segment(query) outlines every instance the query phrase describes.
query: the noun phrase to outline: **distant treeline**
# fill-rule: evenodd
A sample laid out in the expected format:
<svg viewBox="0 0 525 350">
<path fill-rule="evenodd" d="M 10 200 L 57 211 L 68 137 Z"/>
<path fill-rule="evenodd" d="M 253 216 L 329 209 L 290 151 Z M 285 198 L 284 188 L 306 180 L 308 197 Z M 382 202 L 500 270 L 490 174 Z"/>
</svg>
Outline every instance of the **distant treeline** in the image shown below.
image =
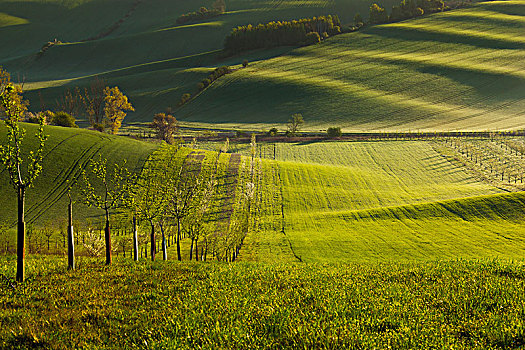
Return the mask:
<svg viewBox="0 0 525 350">
<path fill-rule="evenodd" d="M 182 15 L 176 20 L 176 24 L 183 24 L 191 22 L 197 22 L 206 19 L 212 18 L 220 15 L 225 13 L 225 9 L 226 9 L 224 0 L 216 0 L 213 5 L 212 9 L 208 9 L 205 7 L 201 7 L 198 11 L 187 13 Z"/>
<path fill-rule="evenodd" d="M 291 46 L 312 44 L 318 42 L 323 38 L 341 33 L 341 24 L 337 15 L 323 16 L 290 21 L 276 22 L 272 22 L 255 26 L 251 25 L 241 26 L 233 29 L 231 33 L 225 38 L 224 49 L 227 53 L 232 54 L 255 49 L 291 45 Z"/>
<path fill-rule="evenodd" d="M 393 6 L 390 16 L 385 9 L 374 3 L 370 8 L 370 24 L 376 24 L 399 21 L 420 16 L 431 13 L 444 11 L 445 7 L 443 0 L 404 0 L 397 6 Z"/>
</svg>

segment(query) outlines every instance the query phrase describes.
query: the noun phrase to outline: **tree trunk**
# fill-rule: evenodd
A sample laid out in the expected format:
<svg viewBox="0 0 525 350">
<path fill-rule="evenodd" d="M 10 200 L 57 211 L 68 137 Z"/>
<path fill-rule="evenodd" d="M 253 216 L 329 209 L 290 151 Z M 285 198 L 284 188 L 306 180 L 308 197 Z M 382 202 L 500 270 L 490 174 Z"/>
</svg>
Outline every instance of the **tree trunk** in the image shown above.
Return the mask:
<svg viewBox="0 0 525 350">
<path fill-rule="evenodd" d="M 68 226 L 68 269 L 74 270 L 75 268 L 74 244 L 74 232 L 72 216 L 73 207 L 72 202 L 70 197 L 69 199 L 68 214 L 69 219 Z"/>
<path fill-rule="evenodd" d="M 150 235 L 151 243 L 150 251 L 151 255 L 151 260 L 153 261 L 155 260 L 156 248 L 156 244 L 155 229 L 153 221 L 150 221 L 151 225 L 151 237 Z"/>
<path fill-rule="evenodd" d="M 109 216 L 109 212 L 107 208 L 106 211 L 106 216 L 105 233 L 106 253 L 106 265 L 110 265 L 112 261 L 112 257 L 111 250 L 112 252 L 111 241 L 110 223 Z"/>
<path fill-rule="evenodd" d="M 24 282 L 25 278 L 25 242 L 26 234 L 25 215 L 24 211 L 25 207 L 25 187 L 18 187 L 18 211 L 17 244 L 17 269 L 16 280 L 19 282 Z"/>
<path fill-rule="evenodd" d="M 177 255 L 178 261 L 182 261 L 180 246 L 180 236 L 181 232 L 180 218 L 177 218 L 177 235 L 176 239 L 177 249 Z"/>
<path fill-rule="evenodd" d="M 166 261 L 167 259 L 167 246 L 166 237 L 163 229 L 163 225 L 161 223 L 160 226 L 162 237 L 162 242 L 163 260 Z"/>
<path fill-rule="evenodd" d="M 198 261 L 199 261 L 198 243 L 198 239 L 196 239 L 195 242 L 195 260 Z"/>
<path fill-rule="evenodd" d="M 189 257 L 190 262 L 192 260 L 193 252 L 194 240 L 192 237 L 191 243 Z"/>
<path fill-rule="evenodd" d="M 134 261 L 138 261 L 139 260 L 138 253 L 139 248 L 138 245 L 138 234 L 137 229 L 136 216 L 133 216 L 133 247 Z"/>
</svg>

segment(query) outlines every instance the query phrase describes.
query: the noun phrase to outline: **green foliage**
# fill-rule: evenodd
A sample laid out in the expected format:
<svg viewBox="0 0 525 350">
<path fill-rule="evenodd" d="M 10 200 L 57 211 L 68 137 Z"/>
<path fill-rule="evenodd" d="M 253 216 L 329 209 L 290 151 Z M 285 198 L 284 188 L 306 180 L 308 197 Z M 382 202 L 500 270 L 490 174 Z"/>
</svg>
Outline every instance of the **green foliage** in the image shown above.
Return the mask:
<svg viewBox="0 0 525 350">
<path fill-rule="evenodd" d="M 337 138 L 342 136 L 342 132 L 340 127 L 331 127 L 327 129 L 327 136 L 331 138 Z"/>
<path fill-rule="evenodd" d="M 71 115 L 65 112 L 58 112 L 53 115 L 51 120 L 51 124 L 56 126 L 69 127 L 75 128 L 78 127 L 75 122 L 75 118 Z"/>
<path fill-rule="evenodd" d="M 22 147 L 24 145 L 25 129 L 21 128 L 19 123 L 22 119 L 26 110 L 26 106 L 23 101 L 20 89 L 10 84 L 8 84 L 2 92 L 0 96 L 0 104 L 6 115 L 4 121 L 7 131 L 7 140 L 5 144 L 0 145 L 0 161 L 7 169 L 11 183 L 16 190 L 28 188 L 32 186 L 35 180 L 40 174 L 42 170 L 43 149 L 47 137 L 44 133 L 43 118 L 40 119 L 39 127 L 35 135 L 38 141 L 38 145 L 35 150 L 30 150 L 26 162 L 23 160 Z M 24 162 L 28 163 L 24 169 Z"/>
<path fill-rule="evenodd" d="M 173 144 L 175 140 L 174 139 L 174 135 L 179 131 L 179 125 L 175 117 L 171 115 L 163 113 L 159 113 L 154 116 L 153 122 L 149 126 L 156 131 L 157 137 L 159 140 L 163 140 L 169 144 Z"/>
<path fill-rule="evenodd" d="M 311 44 L 318 42 L 315 39 L 319 38 L 325 32 L 329 35 L 335 35 L 341 32 L 340 28 L 341 24 L 337 15 L 329 15 L 310 18 L 305 18 L 300 20 L 272 22 L 265 24 L 241 26 L 233 29 L 229 36 L 225 37 L 224 50 L 228 53 L 232 54 L 260 48 L 268 48 L 277 46 Z"/>
<path fill-rule="evenodd" d="M 311 32 L 306 35 L 305 42 L 306 45 L 310 45 L 318 43 L 321 41 L 321 37 L 320 37 L 319 33 L 315 32 Z"/>
<path fill-rule="evenodd" d="M 216 80 L 225 75 L 228 74 L 232 73 L 233 71 L 230 67 L 226 66 L 222 66 L 217 68 L 208 76 L 208 77 L 200 82 L 197 87 L 198 87 L 199 92 L 200 91 L 204 89 L 210 85 Z"/>
<path fill-rule="evenodd" d="M 267 135 L 270 136 L 277 136 L 278 132 L 278 129 L 274 127 L 275 128 L 271 128 L 268 132 Z"/>
<path fill-rule="evenodd" d="M 191 100 L 191 94 L 187 93 L 184 93 L 181 97 L 180 102 L 179 100 L 178 106 L 181 106 L 185 104 L 189 101 Z"/>
<path fill-rule="evenodd" d="M 369 13 L 369 20 L 371 24 L 379 24 L 388 22 L 389 16 L 388 18 L 388 13 L 386 12 L 384 8 L 374 3 L 374 4 L 371 5 Z"/>
<path fill-rule="evenodd" d="M 83 184 L 81 185 L 82 199 L 84 204 L 88 206 L 93 207 L 107 211 L 117 209 L 123 207 L 130 194 L 131 186 L 136 182 L 136 175 L 130 172 L 126 167 L 126 160 L 122 161 L 123 165 L 114 164 L 111 172 L 107 166 L 107 159 L 100 156 L 96 159 L 90 159 L 89 163 L 88 172 L 82 171 Z"/>
</svg>

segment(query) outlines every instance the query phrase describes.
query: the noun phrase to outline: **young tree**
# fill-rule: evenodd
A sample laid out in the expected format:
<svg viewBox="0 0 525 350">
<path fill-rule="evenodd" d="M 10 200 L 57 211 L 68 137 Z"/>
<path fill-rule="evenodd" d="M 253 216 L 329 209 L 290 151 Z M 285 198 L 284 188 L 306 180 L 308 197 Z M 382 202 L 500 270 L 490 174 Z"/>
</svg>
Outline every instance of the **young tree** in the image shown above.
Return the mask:
<svg viewBox="0 0 525 350">
<path fill-rule="evenodd" d="M 132 186 L 135 182 L 136 176 L 129 171 L 126 167 L 115 164 L 113 171 L 110 174 L 107 168 L 107 160 L 100 157 L 99 160 L 91 159 L 90 166 L 90 173 L 94 176 L 89 177 L 85 171 L 82 173 L 84 184 L 81 189 L 85 204 L 105 211 L 105 232 L 106 254 L 106 265 L 111 264 L 112 260 L 111 251 L 110 212 L 123 206 L 130 192 Z"/>
<path fill-rule="evenodd" d="M 151 228 L 151 233 L 150 238 L 151 244 L 150 255 L 152 260 L 155 260 L 156 248 L 155 224 L 165 212 L 165 207 L 167 203 L 167 196 L 169 180 L 169 173 L 170 167 L 174 166 L 174 156 L 177 151 L 178 147 L 166 146 L 157 152 L 149 159 L 132 191 L 133 210 L 140 219 L 149 223 Z M 165 240 L 163 236 L 163 247 L 165 260 L 167 258 L 166 253 Z"/>
<path fill-rule="evenodd" d="M 290 135 L 293 136 L 297 133 L 300 128 L 304 123 L 304 121 L 302 115 L 302 114 L 297 113 L 299 114 L 293 114 L 291 118 L 288 122 L 288 130 Z"/>
<path fill-rule="evenodd" d="M 36 133 L 38 145 L 35 151 L 30 151 L 26 159 L 22 152 L 22 147 L 24 143 L 25 130 L 20 128 L 19 122 L 21 121 L 27 108 L 21 95 L 21 88 L 15 87 L 6 79 L 7 84 L 0 87 L 0 106 L 6 116 L 4 122 L 7 129 L 7 140 L 5 144 L 0 146 L 0 161 L 6 168 L 9 174 L 10 182 L 17 193 L 18 203 L 17 253 L 17 266 L 16 281 L 23 282 L 25 278 L 25 240 L 26 236 L 25 215 L 25 202 L 26 190 L 32 186 L 35 180 L 41 172 L 42 168 L 42 160 L 44 145 L 47 137 L 44 133 L 44 126 L 43 121 L 40 117 L 39 127 Z"/>
<path fill-rule="evenodd" d="M 166 197 L 168 201 L 166 209 L 166 213 L 171 217 L 175 219 L 177 226 L 176 245 L 177 243 L 177 256 L 179 261 L 182 260 L 180 248 L 181 233 L 183 229 L 182 225 L 184 220 L 187 216 L 192 215 L 202 204 L 201 200 L 208 189 L 214 187 L 203 178 L 201 171 L 201 164 L 196 161 L 187 161 L 175 169 L 175 173 L 168 177 L 169 183 L 167 187 L 170 191 Z"/>
<path fill-rule="evenodd" d="M 117 134 L 122 122 L 127 114 L 126 112 L 135 110 L 129 101 L 127 97 L 120 91 L 118 87 L 111 88 L 107 87 L 104 90 L 104 108 L 105 122 L 107 126 L 111 129 L 111 134 Z"/>
<path fill-rule="evenodd" d="M 178 122 L 177 122 L 176 118 L 169 114 L 167 115 L 164 113 L 159 113 L 154 116 L 153 122 L 149 126 L 155 130 L 157 134 L 157 138 L 166 142 L 169 144 L 174 144 L 174 134 L 178 132 L 179 128 Z"/>
<path fill-rule="evenodd" d="M 69 89 L 67 89 L 57 102 L 58 110 L 67 114 L 72 115 L 78 116 L 81 110 L 81 108 L 84 104 L 82 95 L 80 90 L 77 86 L 73 91 Z"/>
<path fill-rule="evenodd" d="M 67 229 L 68 253 L 68 269 L 73 270 L 75 269 L 75 254 L 74 237 L 73 214 L 73 201 L 71 193 L 72 188 L 75 183 L 71 183 L 68 189 L 67 193 L 69 202 L 68 205 L 68 225 Z"/>
<path fill-rule="evenodd" d="M 80 99 L 84 105 L 85 112 L 87 116 L 91 126 L 95 129 L 99 131 L 103 131 L 104 129 L 103 123 L 104 113 L 104 104 L 105 98 L 104 91 L 106 87 L 106 81 L 100 78 L 97 78 L 92 81 L 89 90 L 87 87 L 84 91 L 84 95 Z"/>
<path fill-rule="evenodd" d="M 371 24 L 379 24 L 388 22 L 388 15 L 385 9 L 374 3 L 374 4 L 371 5 L 369 15 L 370 15 L 369 20 Z"/>
</svg>

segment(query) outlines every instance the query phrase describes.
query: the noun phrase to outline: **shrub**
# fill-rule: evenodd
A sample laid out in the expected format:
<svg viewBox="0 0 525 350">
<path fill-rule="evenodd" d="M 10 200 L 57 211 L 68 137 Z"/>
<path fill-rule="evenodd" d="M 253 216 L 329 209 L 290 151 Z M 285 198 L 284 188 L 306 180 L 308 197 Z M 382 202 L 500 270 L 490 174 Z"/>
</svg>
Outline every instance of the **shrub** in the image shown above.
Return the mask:
<svg viewBox="0 0 525 350">
<path fill-rule="evenodd" d="M 93 125 L 93 129 L 97 131 L 102 132 L 105 130 L 105 126 L 101 123 L 94 123 Z"/>
<path fill-rule="evenodd" d="M 270 136 L 276 136 L 278 133 L 278 129 L 274 127 L 275 128 L 271 128 L 268 132 L 267 135 Z"/>
<path fill-rule="evenodd" d="M 178 104 L 178 106 L 181 106 L 188 102 L 191 99 L 191 95 L 188 93 L 186 93 L 182 95 L 180 100 Z"/>
<path fill-rule="evenodd" d="M 374 3 L 374 4 L 371 5 L 370 10 L 370 17 L 369 19 L 370 23 L 375 24 L 385 23 L 387 22 L 389 18 L 387 13 L 385 9 Z"/>
<path fill-rule="evenodd" d="M 248 60 L 244 60 L 242 64 L 243 68 L 246 68 L 247 67 L 249 63 Z"/>
<path fill-rule="evenodd" d="M 305 45 L 310 45 L 318 43 L 321 41 L 321 37 L 320 37 L 319 33 L 315 32 L 311 32 L 306 35 Z"/>
<path fill-rule="evenodd" d="M 59 112 L 55 113 L 52 119 L 52 125 L 64 127 L 71 127 L 75 128 L 78 127 L 75 122 L 75 118 L 71 115 L 65 112 L 60 111 L 62 112 Z"/>
<path fill-rule="evenodd" d="M 328 137 L 333 138 L 337 138 L 342 136 L 342 132 L 340 127 L 331 127 L 327 129 L 327 133 Z"/>
<path fill-rule="evenodd" d="M 248 135 L 247 133 L 240 130 L 237 130 L 236 133 L 236 137 L 238 138 L 247 137 Z"/>
</svg>

